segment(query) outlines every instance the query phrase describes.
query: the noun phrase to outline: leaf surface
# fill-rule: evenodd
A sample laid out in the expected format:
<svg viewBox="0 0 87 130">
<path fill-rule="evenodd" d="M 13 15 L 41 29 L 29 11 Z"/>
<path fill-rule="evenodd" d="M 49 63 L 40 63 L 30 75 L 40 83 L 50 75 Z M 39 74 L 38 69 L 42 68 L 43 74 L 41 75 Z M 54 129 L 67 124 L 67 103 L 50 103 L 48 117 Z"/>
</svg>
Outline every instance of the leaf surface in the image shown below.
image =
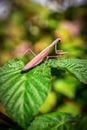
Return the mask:
<svg viewBox="0 0 87 130">
<path fill-rule="evenodd" d="M 28 128 L 27 130 L 75 130 L 73 124 L 72 126 L 72 121 L 74 121 L 74 119 L 70 114 L 58 112 L 54 112 L 52 113 L 51 113 L 39 116 L 35 118 L 35 119 Z"/>
<path fill-rule="evenodd" d="M 83 59 L 72 59 L 64 58 L 60 58 L 57 60 L 50 60 L 48 61 L 48 65 L 51 67 L 60 69 L 64 69 L 70 72 L 71 73 L 82 82 L 85 84 L 87 84 L 87 60 Z"/>
<path fill-rule="evenodd" d="M 28 72 L 26 73 L 21 73 L 21 71 L 24 65 L 22 61 L 18 60 L 11 60 L 2 67 L 0 67 L 0 99 L 5 107 L 7 111 L 11 118 L 15 121 L 20 125 L 25 128 L 26 126 L 32 118 L 38 111 L 40 106 L 41 106 L 45 99 L 48 93 L 50 85 L 50 69 L 51 68 L 47 67 L 44 69 L 43 64 L 34 68 Z"/>
</svg>

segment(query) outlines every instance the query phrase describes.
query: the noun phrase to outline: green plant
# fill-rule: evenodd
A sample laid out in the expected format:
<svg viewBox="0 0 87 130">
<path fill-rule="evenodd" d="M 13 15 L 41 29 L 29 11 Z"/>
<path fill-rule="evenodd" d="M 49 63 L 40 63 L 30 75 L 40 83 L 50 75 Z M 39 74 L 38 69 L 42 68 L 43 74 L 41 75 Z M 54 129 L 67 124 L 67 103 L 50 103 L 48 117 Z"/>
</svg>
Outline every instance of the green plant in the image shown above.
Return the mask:
<svg viewBox="0 0 87 130">
<path fill-rule="evenodd" d="M 4 66 L 0 67 L 0 99 L 7 112 L 9 116 L 13 121 L 17 123 L 16 127 L 15 125 L 9 126 L 10 129 L 15 130 L 42 130 L 87 130 L 87 115 L 79 115 L 74 116 L 71 114 L 57 111 L 48 113 L 49 114 L 38 115 L 39 110 L 41 106 L 44 102 L 48 94 L 50 89 L 51 69 L 51 68 L 63 70 L 68 71 L 78 79 L 85 84 L 87 84 L 87 60 L 83 59 L 78 59 L 62 58 L 57 59 L 59 60 L 52 59 L 48 60 L 46 64 L 42 63 L 29 71 L 25 73 L 21 73 L 21 71 L 25 63 L 21 60 L 16 60 L 14 59 L 7 62 Z"/>
</svg>

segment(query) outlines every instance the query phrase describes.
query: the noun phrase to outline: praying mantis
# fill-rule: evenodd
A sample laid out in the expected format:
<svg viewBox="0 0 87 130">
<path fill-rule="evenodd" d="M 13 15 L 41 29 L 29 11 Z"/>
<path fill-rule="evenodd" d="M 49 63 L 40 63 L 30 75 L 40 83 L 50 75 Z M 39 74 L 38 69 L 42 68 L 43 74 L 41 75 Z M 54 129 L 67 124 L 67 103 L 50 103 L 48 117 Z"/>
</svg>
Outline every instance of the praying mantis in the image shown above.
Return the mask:
<svg viewBox="0 0 87 130">
<path fill-rule="evenodd" d="M 54 56 L 48 56 L 48 54 L 50 50 L 51 47 L 55 46 L 55 53 L 61 55 L 66 54 L 69 52 L 65 52 L 62 50 L 57 50 L 57 43 L 62 39 L 58 38 L 56 40 L 51 43 L 51 44 L 38 54 L 30 61 L 23 67 L 22 72 L 25 72 L 31 69 L 41 63 L 44 59 L 44 58 L 48 57 L 46 58 L 51 57 L 56 57 Z M 30 51 L 34 54 L 32 51 L 32 50 Z"/>
</svg>

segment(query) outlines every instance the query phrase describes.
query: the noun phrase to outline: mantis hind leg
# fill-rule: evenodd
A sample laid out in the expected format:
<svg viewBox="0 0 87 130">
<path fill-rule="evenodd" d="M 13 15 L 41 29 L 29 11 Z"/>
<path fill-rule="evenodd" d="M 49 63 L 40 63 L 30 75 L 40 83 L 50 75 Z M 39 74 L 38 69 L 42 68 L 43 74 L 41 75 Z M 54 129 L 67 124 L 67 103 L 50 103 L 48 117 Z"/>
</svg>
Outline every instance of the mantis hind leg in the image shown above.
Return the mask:
<svg viewBox="0 0 87 130">
<path fill-rule="evenodd" d="M 31 52 L 35 57 L 37 55 L 31 50 L 33 49 L 28 48 L 24 53 L 25 56 L 27 52 Z"/>
<path fill-rule="evenodd" d="M 21 59 L 23 59 L 24 56 L 27 56 L 27 53 L 31 52 L 31 55 L 32 53 L 35 58 L 36 55 L 29 47 L 22 55 L 20 58 Z"/>
<path fill-rule="evenodd" d="M 30 57 L 27 55 L 27 53 L 31 52 L 31 54 L 33 54 L 34 57 L 37 55 L 29 48 L 22 54 L 22 56 L 19 58 L 23 60 L 24 58 L 26 59 L 26 58 L 29 58 L 30 61 L 32 56 L 30 56 Z M 25 57 L 27 57 L 25 58 Z"/>
</svg>

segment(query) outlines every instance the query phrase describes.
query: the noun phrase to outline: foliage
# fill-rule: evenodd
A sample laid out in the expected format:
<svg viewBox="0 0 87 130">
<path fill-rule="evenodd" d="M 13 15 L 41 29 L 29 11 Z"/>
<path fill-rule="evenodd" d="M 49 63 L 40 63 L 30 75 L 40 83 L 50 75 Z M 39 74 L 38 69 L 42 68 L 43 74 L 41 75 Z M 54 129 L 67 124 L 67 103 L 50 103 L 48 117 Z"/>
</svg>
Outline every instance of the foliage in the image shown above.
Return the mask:
<svg viewBox="0 0 87 130">
<path fill-rule="evenodd" d="M 51 130 L 49 129 L 58 130 L 56 129 L 61 130 L 62 128 L 62 130 L 66 129 L 67 130 L 72 129 L 70 130 L 74 130 L 74 125 L 72 124 L 75 120 L 70 114 L 64 113 L 55 112 L 53 113 L 44 115 L 36 117 L 34 121 L 33 121 L 28 129 L 29 130 Z"/>
<path fill-rule="evenodd" d="M 50 65 L 48 66 L 51 66 L 55 68 L 57 67 L 61 69 L 61 68 L 64 69 L 65 69 L 73 74 L 82 82 L 86 84 L 87 84 L 87 76 L 86 78 L 87 70 L 87 60 L 81 59 L 64 59 L 63 58 L 59 59 L 56 63 L 56 60 L 52 60 L 52 61 L 51 63 L 51 59 L 48 64 Z"/>
<path fill-rule="evenodd" d="M 86 88 L 87 80 L 87 43 L 86 45 L 87 37 L 87 4 L 81 5 L 83 2 L 79 4 L 79 6 L 76 5 L 73 7 L 74 2 L 69 2 L 69 5 L 67 6 L 68 1 L 63 0 L 59 1 L 52 0 L 48 0 L 48 6 L 44 5 L 44 6 L 28 0 L 6 0 L 2 1 L 2 0 L 0 2 L 0 65 L 0 82 L 0 129 L 6 130 L 10 129 L 19 130 L 29 129 L 37 126 L 39 124 L 42 128 L 49 129 L 42 125 L 38 122 L 36 125 L 36 120 L 40 121 L 45 120 L 47 116 L 53 117 L 50 121 L 55 126 L 54 122 L 55 118 L 59 125 L 63 120 L 64 124 L 58 129 L 66 129 L 87 130 L 87 114 L 84 112 L 87 112 L 87 86 Z M 58 49 L 68 52 L 68 54 L 63 58 L 62 56 L 58 57 L 58 60 L 53 59 L 49 60 L 44 64 L 44 62 L 32 69 L 25 73 L 21 73 L 22 67 L 34 57 L 30 53 L 25 56 L 23 56 L 27 48 L 31 48 L 37 54 L 41 51 L 57 38 L 57 37 L 61 37 L 61 41 L 58 45 Z M 54 51 L 52 47 L 48 55 L 53 55 Z M 24 60 L 18 60 L 14 58 L 20 59 L 22 56 Z M 50 122 L 47 122 L 48 126 L 50 126 Z M 13 60 L 7 61 L 10 59 L 15 59 Z M 79 1 L 75 1 L 76 3 Z M 55 2 L 57 3 L 55 6 Z M 51 9 L 54 8 L 54 10 Z"/>
<path fill-rule="evenodd" d="M 2 67 L 0 69 L 0 85 L 1 83 L 0 90 L 0 99 L 2 102 L 9 116 L 21 126 L 21 127 L 26 128 L 27 128 L 31 120 L 34 116 L 37 112 L 38 113 L 40 107 L 43 103 L 49 91 L 50 83 L 50 72 L 51 74 L 50 66 L 51 68 L 54 67 L 60 69 L 64 69 L 69 71 L 73 73 L 78 79 L 87 84 L 87 75 L 86 70 L 87 72 L 87 65 L 86 67 L 87 62 L 86 60 L 74 59 L 67 59 L 61 58 L 57 60 L 51 60 L 47 61 L 47 65 L 45 66 L 44 62 L 40 65 L 27 72 L 23 73 L 21 71 L 24 65 L 24 63 L 20 60 L 12 60 L 7 63 Z M 29 127 L 28 130 L 31 129 L 39 130 L 42 129 L 50 129 L 50 128 L 54 129 L 58 129 L 62 127 L 62 129 L 73 129 L 73 125 L 71 124 L 67 124 L 68 120 L 69 122 L 73 121 L 71 117 L 67 117 L 68 115 L 57 112 L 53 113 L 55 114 L 50 114 L 41 116 L 41 118 L 39 117 L 37 117 Z M 74 72 L 78 70 L 78 75 Z M 57 113 L 58 113 L 58 120 L 57 117 Z M 83 74 L 85 76 L 82 78 Z M 40 125 L 40 122 L 44 122 L 42 123 Z M 50 123 L 53 122 L 54 120 L 54 123 Z M 59 120 L 59 124 L 58 122 Z"/>
<path fill-rule="evenodd" d="M 25 127 L 27 123 L 31 120 L 33 115 L 36 114 L 40 106 L 44 101 L 48 93 L 48 92 L 50 85 L 50 72 L 49 68 L 45 68 L 44 73 L 44 81 L 43 78 L 42 71 L 43 65 L 42 65 L 39 67 L 37 67 L 29 72 L 30 73 L 22 74 L 21 72 L 22 66 L 23 68 L 23 64 L 21 61 L 17 61 L 13 60 L 11 61 L 10 61 L 5 65 L 1 68 L 0 69 L 0 83 L 1 85 L 0 90 L 1 88 L 0 98 L 2 101 L 8 112 L 11 117 L 21 125 L 24 127 Z"/>
</svg>

